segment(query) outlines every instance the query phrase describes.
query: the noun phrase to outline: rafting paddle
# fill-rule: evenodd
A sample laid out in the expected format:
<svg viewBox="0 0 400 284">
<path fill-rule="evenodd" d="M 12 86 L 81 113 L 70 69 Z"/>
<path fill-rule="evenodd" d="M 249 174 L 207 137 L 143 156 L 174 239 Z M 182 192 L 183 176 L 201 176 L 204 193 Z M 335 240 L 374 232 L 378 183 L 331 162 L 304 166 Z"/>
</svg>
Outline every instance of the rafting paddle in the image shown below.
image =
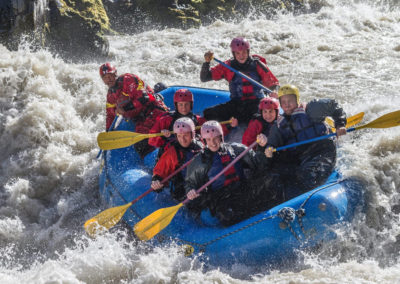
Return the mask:
<svg viewBox="0 0 400 284">
<path fill-rule="evenodd" d="M 111 132 L 105 132 L 99 133 L 97 139 L 99 147 L 103 150 L 109 150 L 127 147 L 148 138 L 162 136 L 164 135 L 161 133 L 145 134 L 128 131 L 113 131 Z M 219 124 L 228 124 L 233 121 L 229 120 L 228 121 L 224 121 Z M 197 125 L 196 129 L 200 129 L 202 127 Z M 173 134 L 173 132 L 170 133 Z"/>
<path fill-rule="evenodd" d="M 183 202 L 175 206 L 160 209 L 154 212 L 143 219 L 134 226 L 134 231 L 140 240 L 149 240 L 157 234 L 167 226 L 168 226 L 179 209 L 191 200 L 185 199 Z M 367 124 L 351 128 L 347 130 L 349 132 L 366 128 L 388 128 L 398 126 L 400 125 L 400 111 L 396 111 L 384 115 Z M 250 145 L 250 146 L 231 162 L 219 173 L 208 182 L 195 192 L 199 193 L 214 181 L 231 167 L 246 153 L 255 146 L 256 142 Z M 336 135 L 336 133 L 332 133 L 330 134 L 300 142 L 276 148 L 275 151 L 278 151 L 290 148 L 320 140 L 326 139 Z"/>
<path fill-rule="evenodd" d="M 149 188 L 147 191 L 142 194 L 132 201 L 124 205 L 119 206 L 107 209 L 95 216 L 85 222 L 84 227 L 88 235 L 95 236 L 98 231 L 108 230 L 117 224 L 130 206 L 131 206 L 141 199 L 146 196 L 153 191 L 153 188 Z M 193 161 L 194 157 L 188 161 L 176 170 L 161 181 L 162 184 L 166 183 L 167 181 L 181 171 L 186 167 Z"/>
</svg>

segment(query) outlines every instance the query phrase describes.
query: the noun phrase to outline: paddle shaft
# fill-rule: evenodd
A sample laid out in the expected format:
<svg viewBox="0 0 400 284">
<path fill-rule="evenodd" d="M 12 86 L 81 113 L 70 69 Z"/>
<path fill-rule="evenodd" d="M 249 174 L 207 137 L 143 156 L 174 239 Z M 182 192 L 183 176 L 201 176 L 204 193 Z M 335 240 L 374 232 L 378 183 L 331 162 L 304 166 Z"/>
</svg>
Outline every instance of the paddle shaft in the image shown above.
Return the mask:
<svg viewBox="0 0 400 284">
<path fill-rule="evenodd" d="M 220 172 L 205 184 L 195 191 L 198 193 L 198 194 L 217 179 L 229 169 L 246 154 L 257 144 L 257 141 L 255 141 L 245 150 L 240 154 L 233 160 Z M 191 201 L 189 198 L 187 198 L 181 203 L 184 205 Z"/>
<path fill-rule="evenodd" d="M 114 130 L 113 129 L 113 128 L 117 121 L 119 116 L 117 115 L 116 115 L 110 127 L 106 132 Z M 103 150 L 101 148 L 96 158 L 97 160 L 101 155 Z"/>
<path fill-rule="evenodd" d="M 214 57 L 213 59 L 217 62 L 243 78 L 247 80 L 253 84 L 259 87 L 264 90 L 269 94 L 273 92 L 272 91 L 263 85 L 251 78 L 241 72 L 236 70 L 222 61 Z"/>
<path fill-rule="evenodd" d="M 322 136 L 321 136 L 307 140 L 290 144 L 284 146 L 278 147 L 273 151 L 275 152 L 291 148 L 310 143 L 317 141 L 323 140 L 337 135 L 336 133 L 333 133 Z M 357 130 L 354 127 L 352 128 L 347 129 L 347 132 L 351 132 Z"/>
</svg>

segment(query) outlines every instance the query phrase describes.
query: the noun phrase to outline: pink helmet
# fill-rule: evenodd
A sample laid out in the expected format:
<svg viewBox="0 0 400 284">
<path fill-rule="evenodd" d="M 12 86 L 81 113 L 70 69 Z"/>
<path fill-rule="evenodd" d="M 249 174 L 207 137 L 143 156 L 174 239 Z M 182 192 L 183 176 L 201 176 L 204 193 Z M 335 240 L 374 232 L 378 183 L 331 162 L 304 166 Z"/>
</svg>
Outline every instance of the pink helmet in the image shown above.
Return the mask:
<svg viewBox="0 0 400 284">
<path fill-rule="evenodd" d="M 250 49 L 250 45 L 246 38 L 241 37 L 237 37 L 232 40 L 230 45 L 231 49 L 232 52 L 245 50 L 249 50 Z"/>
<path fill-rule="evenodd" d="M 221 136 L 222 138 L 222 142 L 224 142 L 224 140 L 223 131 L 221 126 L 217 121 L 211 120 L 204 123 L 201 128 L 201 136 L 203 139 L 217 137 L 217 136 Z"/>
<path fill-rule="evenodd" d="M 176 134 L 181 134 L 189 132 L 192 132 L 192 136 L 194 139 L 195 135 L 195 127 L 194 123 L 191 118 L 186 117 L 182 117 L 175 121 L 174 125 L 173 126 L 173 130 L 175 133 Z"/>
<path fill-rule="evenodd" d="M 99 71 L 101 77 L 105 76 L 107 74 L 116 74 L 117 71 L 115 67 L 115 66 L 108 62 L 101 65 Z"/>
<path fill-rule="evenodd" d="M 173 101 L 174 103 L 181 102 L 192 102 L 193 104 L 193 96 L 192 92 L 187 89 L 178 89 L 174 94 Z"/>
<path fill-rule="evenodd" d="M 277 99 L 269 97 L 266 97 L 261 100 L 259 104 L 259 110 L 267 109 L 271 109 L 278 110 L 279 108 L 279 101 Z"/>
</svg>

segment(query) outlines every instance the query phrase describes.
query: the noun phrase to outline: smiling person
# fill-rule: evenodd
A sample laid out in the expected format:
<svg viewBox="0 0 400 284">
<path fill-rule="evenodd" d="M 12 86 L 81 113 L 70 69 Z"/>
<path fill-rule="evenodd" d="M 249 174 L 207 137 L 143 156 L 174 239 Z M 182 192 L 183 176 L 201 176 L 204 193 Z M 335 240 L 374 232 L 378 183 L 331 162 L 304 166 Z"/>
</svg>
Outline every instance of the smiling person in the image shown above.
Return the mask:
<svg viewBox="0 0 400 284">
<path fill-rule="evenodd" d="M 160 148 L 159 153 L 159 158 L 168 146 L 169 148 L 169 143 L 175 139 L 175 136 L 171 134 L 172 129 L 174 122 L 183 117 L 188 117 L 193 121 L 195 126 L 202 126 L 206 119 L 197 115 L 192 113 L 194 101 L 193 95 L 191 91 L 187 89 L 179 89 L 174 93 L 173 100 L 175 106 L 175 110 L 164 114 L 158 119 L 151 129 L 149 133 L 163 133 L 163 136 L 153 137 L 149 139 L 149 144 L 154 147 Z M 237 120 L 233 119 L 230 127 L 233 127 L 237 126 Z M 224 127 L 224 133 L 225 135 L 229 132 L 229 128 Z"/>
<path fill-rule="evenodd" d="M 274 123 L 277 119 L 279 114 L 279 101 L 274 98 L 267 97 L 261 100 L 259 104 L 259 113 L 254 114 L 253 119 L 249 122 L 248 126 L 243 135 L 242 139 L 242 143 L 247 146 L 251 145 L 258 137 L 261 146 L 265 146 L 270 130 Z"/>
<path fill-rule="evenodd" d="M 300 104 L 300 96 L 298 88 L 293 85 L 284 85 L 279 89 L 278 94 L 281 107 L 284 112 L 278 119 L 276 124 L 272 127 L 269 134 L 265 152 L 267 158 L 274 158 L 271 162 L 273 164 L 266 173 L 266 182 L 269 187 L 277 187 L 288 182 L 290 183 L 284 190 L 283 195 L 285 200 L 292 198 L 304 192 L 323 184 L 332 172 L 335 166 L 336 160 L 336 147 L 335 140 L 331 139 L 326 139 L 306 144 L 273 154 L 273 148 L 307 140 L 321 136 L 329 133 L 329 128 L 324 122 L 326 117 L 330 116 L 334 120 L 337 131 L 337 136 L 341 136 L 346 134 L 346 115 L 334 99 L 325 99 L 313 100 L 307 104 Z"/>
<path fill-rule="evenodd" d="M 151 187 L 153 188 L 155 192 L 161 192 L 164 186 L 161 181 L 188 161 L 203 148 L 203 144 L 199 141 L 195 139 L 195 126 L 192 120 L 187 117 L 182 117 L 174 122 L 173 130 L 177 139 L 171 143 L 170 147 L 163 153 L 153 170 L 153 175 Z M 182 201 L 185 197 L 184 180 L 186 172 L 186 167 L 181 172 L 172 177 L 170 183 L 169 182 L 170 188 L 171 196 L 178 201 Z"/>
<path fill-rule="evenodd" d="M 101 65 L 99 69 L 100 76 L 104 83 L 108 87 L 106 109 L 106 131 L 110 127 L 117 113 L 127 119 L 131 119 L 135 124 L 135 131 L 141 133 L 148 133 L 158 117 L 167 111 L 168 109 L 163 102 L 154 96 L 154 91 L 142 80 L 136 75 L 128 73 L 117 76 L 117 69 L 112 64 L 107 62 Z M 134 145 L 136 150 L 142 158 L 148 153 L 155 149 L 150 147 L 146 139 Z"/>
<path fill-rule="evenodd" d="M 265 95 L 261 88 L 255 86 L 248 81 L 232 71 L 220 64 L 210 68 L 210 62 L 213 57 L 213 52 L 209 51 L 204 54 L 205 61 L 202 66 L 200 76 L 202 82 L 225 79 L 229 82 L 230 98 L 232 99 L 226 103 L 211 107 L 204 110 L 204 115 L 207 120 L 216 120 L 220 121 L 229 119 L 231 117 L 236 117 L 240 122 L 248 123 L 254 113 L 256 113 L 259 102 Z M 268 88 L 273 91 L 279 86 L 279 81 L 269 69 L 266 64 L 266 60 L 262 57 L 258 55 L 250 55 L 250 45 L 246 38 L 238 37 L 232 40 L 230 46 L 232 52 L 233 58 L 225 61 L 226 64 L 248 76 Z M 271 96 L 276 96 L 276 93 L 272 93 Z"/>
<path fill-rule="evenodd" d="M 252 149 L 247 153 L 229 169 L 217 179 L 205 190 L 198 194 L 195 191 L 219 173 L 232 161 L 248 147 L 238 143 L 228 143 L 224 142 L 222 127 L 217 121 L 208 121 L 201 127 L 201 137 L 206 143 L 206 147 L 193 161 L 188 167 L 185 183 L 185 189 L 187 193 L 187 197 L 192 201 L 187 205 L 189 209 L 196 214 L 200 215 L 203 211 L 209 210 L 212 216 L 217 218 L 222 225 L 228 225 L 233 224 L 249 216 L 250 213 L 249 206 L 246 201 L 246 196 L 252 194 L 246 184 L 249 178 L 245 174 L 244 170 L 249 169 L 252 175 L 257 175 L 261 167 L 261 163 L 265 158 L 263 153 L 255 153 Z"/>
</svg>

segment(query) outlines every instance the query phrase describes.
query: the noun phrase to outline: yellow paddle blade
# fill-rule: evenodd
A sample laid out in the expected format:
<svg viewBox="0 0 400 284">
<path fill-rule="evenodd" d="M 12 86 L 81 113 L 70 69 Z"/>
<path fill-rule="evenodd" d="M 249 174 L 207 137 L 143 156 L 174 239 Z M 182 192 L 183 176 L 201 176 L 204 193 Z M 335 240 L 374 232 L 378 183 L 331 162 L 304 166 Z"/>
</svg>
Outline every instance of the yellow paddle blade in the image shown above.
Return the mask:
<svg viewBox="0 0 400 284">
<path fill-rule="evenodd" d="M 165 208 L 160 209 L 154 212 L 143 219 L 134 226 L 134 231 L 140 240 L 149 240 L 157 234 L 167 226 L 168 226 L 171 221 L 177 212 L 183 205 L 183 203 L 171 207 Z"/>
<path fill-rule="evenodd" d="M 392 112 L 384 115 L 367 124 L 359 126 L 355 128 L 356 130 L 366 128 L 388 128 L 398 126 L 400 125 L 400 110 L 398 111 Z"/>
<path fill-rule="evenodd" d="M 348 118 L 347 119 L 346 128 L 352 127 L 353 126 L 359 123 L 360 123 L 364 116 L 364 112 L 360 112 L 362 113 L 359 113 L 355 115 Z"/>
<path fill-rule="evenodd" d="M 85 222 L 84 226 L 85 230 L 89 236 L 94 237 L 98 233 L 105 231 L 109 229 L 118 223 L 127 210 L 133 203 L 127 203 L 127 204 L 120 206 L 107 209 L 90 219 Z"/>
<path fill-rule="evenodd" d="M 360 123 L 364 116 L 364 111 L 353 116 L 347 118 L 346 124 L 346 128 L 348 128 Z M 332 131 L 332 132 L 336 132 L 336 130 L 334 126 L 334 122 L 332 118 L 328 117 L 325 120 L 326 123 L 331 127 Z"/>
<path fill-rule="evenodd" d="M 97 139 L 99 147 L 103 150 L 109 150 L 127 147 L 143 140 L 152 137 L 161 136 L 161 133 L 151 134 L 144 134 L 127 131 L 111 131 L 109 132 L 105 132 L 99 133 Z"/>
</svg>

